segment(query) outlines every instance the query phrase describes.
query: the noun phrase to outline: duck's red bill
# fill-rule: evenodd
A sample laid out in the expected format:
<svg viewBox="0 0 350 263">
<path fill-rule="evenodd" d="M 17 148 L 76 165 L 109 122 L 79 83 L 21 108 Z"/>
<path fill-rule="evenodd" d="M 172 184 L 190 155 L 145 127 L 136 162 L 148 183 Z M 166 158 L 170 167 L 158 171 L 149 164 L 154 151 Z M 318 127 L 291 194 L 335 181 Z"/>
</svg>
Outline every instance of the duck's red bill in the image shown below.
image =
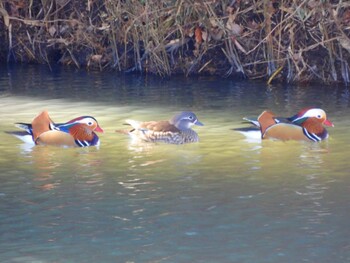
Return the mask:
<svg viewBox="0 0 350 263">
<path fill-rule="evenodd" d="M 324 121 L 324 125 L 332 127 L 334 127 L 334 124 L 330 121 L 327 119 Z"/>
<path fill-rule="evenodd" d="M 99 126 L 98 125 L 94 131 L 96 132 L 100 132 L 102 133 L 105 131 Z"/>
</svg>

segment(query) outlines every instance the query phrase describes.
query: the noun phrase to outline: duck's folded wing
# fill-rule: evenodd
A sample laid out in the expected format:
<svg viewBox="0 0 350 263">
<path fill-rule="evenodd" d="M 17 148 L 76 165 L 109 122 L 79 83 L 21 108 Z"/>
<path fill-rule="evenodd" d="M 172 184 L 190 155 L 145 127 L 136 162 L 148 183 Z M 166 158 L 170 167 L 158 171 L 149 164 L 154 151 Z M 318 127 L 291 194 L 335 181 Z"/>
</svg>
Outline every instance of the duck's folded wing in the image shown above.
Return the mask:
<svg viewBox="0 0 350 263">
<path fill-rule="evenodd" d="M 262 135 L 262 138 L 272 138 L 282 140 L 308 140 L 308 139 L 305 135 L 301 126 L 285 123 L 279 123 L 268 127 Z"/>
<path fill-rule="evenodd" d="M 170 121 L 154 121 L 150 122 L 146 122 L 142 124 L 142 128 L 153 131 L 154 132 L 179 132 L 179 129 L 174 125 L 170 123 L 168 122 Z"/>
<path fill-rule="evenodd" d="M 65 146 L 71 146 L 69 147 L 77 146 L 75 141 L 73 137 L 69 134 L 61 131 L 54 130 L 50 130 L 42 133 L 40 135 L 36 140 L 37 145 L 38 144 L 50 145 Z"/>
</svg>

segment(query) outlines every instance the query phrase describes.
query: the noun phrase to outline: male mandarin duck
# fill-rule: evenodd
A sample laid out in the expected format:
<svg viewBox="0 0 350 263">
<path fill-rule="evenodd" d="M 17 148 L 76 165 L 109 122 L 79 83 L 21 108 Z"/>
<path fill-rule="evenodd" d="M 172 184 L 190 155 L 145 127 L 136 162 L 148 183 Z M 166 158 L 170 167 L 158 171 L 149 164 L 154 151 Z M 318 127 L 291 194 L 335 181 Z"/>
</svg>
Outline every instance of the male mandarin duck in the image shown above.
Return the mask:
<svg viewBox="0 0 350 263">
<path fill-rule="evenodd" d="M 40 145 L 42 144 L 47 145 L 51 145 L 75 147 L 98 146 L 99 144 L 99 138 L 95 132 L 103 132 L 103 129 L 98 124 L 97 120 L 90 116 L 81 116 L 64 123 L 59 123 L 55 124 L 51 119 L 47 111 L 43 111 L 33 119 L 31 123 L 16 123 L 16 126 L 26 131 L 24 132 L 10 132 L 14 135 L 25 142 Z"/>
<path fill-rule="evenodd" d="M 141 122 L 133 120 L 126 120 L 126 124 L 132 126 L 132 129 L 127 131 L 126 132 L 133 138 L 148 142 L 162 142 L 172 144 L 181 144 L 194 142 L 198 142 L 199 138 L 196 132 L 190 128 L 194 125 L 203 126 L 194 113 L 185 111 L 173 116 L 169 121 L 157 121 Z M 117 132 L 121 132 L 125 133 L 126 131 L 117 130 Z"/>
<path fill-rule="evenodd" d="M 332 122 L 328 120 L 324 110 L 317 108 L 305 108 L 293 116 L 288 118 L 278 117 L 271 111 L 263 111 L 256 120 L 245 118 L 243 119 L 251 123 L 258 128 L 240 128 L 235 130 L 242 132 L 248 137 L 250 137 L 249 133 L 255 130 L 255 137 L 257 132 L 261 139 L 265 139 L 269 138 L 283 140 L 304 140 L 317 142 L 328 138 L 328 133 L 323 125 L 332 127 L 334 126 Z"/>
</svg>

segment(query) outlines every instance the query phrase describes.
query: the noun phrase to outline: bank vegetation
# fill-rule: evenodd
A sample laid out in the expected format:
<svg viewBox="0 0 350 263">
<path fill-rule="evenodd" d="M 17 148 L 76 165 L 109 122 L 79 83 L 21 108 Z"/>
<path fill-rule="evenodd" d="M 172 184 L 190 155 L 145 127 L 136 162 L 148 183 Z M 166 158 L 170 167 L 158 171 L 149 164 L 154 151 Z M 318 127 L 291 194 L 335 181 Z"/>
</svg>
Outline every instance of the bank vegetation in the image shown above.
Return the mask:
<svg viewBox="0 0 350 263">
<path fill-rule="evenodd" d="M 278 81 L 292 83 L 314 82 L 327 83 L 350 83 L 349 69 L 350 57 L 350 1 L 300 0 L 144 0 L 1 0 L 0 8 L 0 58 L 5 63 L 45 63 L 50 66 L 56 63 L 92 70 L 115 70 L 121 72 L 147 73 L 168 76 L 176 74 L 193 75 L 215 75 L 225 77 L 253 79 L 263 79 L 268 82 Z"/>
</svg>

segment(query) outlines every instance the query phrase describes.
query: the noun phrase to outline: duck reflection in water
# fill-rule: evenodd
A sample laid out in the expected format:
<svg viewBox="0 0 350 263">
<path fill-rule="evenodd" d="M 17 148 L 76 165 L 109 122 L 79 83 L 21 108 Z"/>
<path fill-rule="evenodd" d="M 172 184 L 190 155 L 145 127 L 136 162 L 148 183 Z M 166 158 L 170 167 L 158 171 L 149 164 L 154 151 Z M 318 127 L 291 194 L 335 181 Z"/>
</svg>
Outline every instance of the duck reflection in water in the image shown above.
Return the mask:
<svg viewBox="0 0 350 263">
<path fill-rule="evenodd" d="M 92 186 L 99 183 L 102 179 L 103 172 L 102 168 L 105 164 L 105 159 L 98 157 L 99 149 L 93 148 L 68 148 L 63 150 L 58 147 L 49 145 L 44 147 L 42 146 L 34 147 L 29 151 L 21 152 L 28 161 L 28 163 L 24 163 L 25 167 L 24 169 L 28 169 L 28 174 L 33 173 L 33 183 L 35 187 L 41 190 L 52 190 L 60 186 L 67 187 L 72 187 L 72 184 L 78 183 L 79 187 L 84 187 L 84 185 Z"/>
</svg>

